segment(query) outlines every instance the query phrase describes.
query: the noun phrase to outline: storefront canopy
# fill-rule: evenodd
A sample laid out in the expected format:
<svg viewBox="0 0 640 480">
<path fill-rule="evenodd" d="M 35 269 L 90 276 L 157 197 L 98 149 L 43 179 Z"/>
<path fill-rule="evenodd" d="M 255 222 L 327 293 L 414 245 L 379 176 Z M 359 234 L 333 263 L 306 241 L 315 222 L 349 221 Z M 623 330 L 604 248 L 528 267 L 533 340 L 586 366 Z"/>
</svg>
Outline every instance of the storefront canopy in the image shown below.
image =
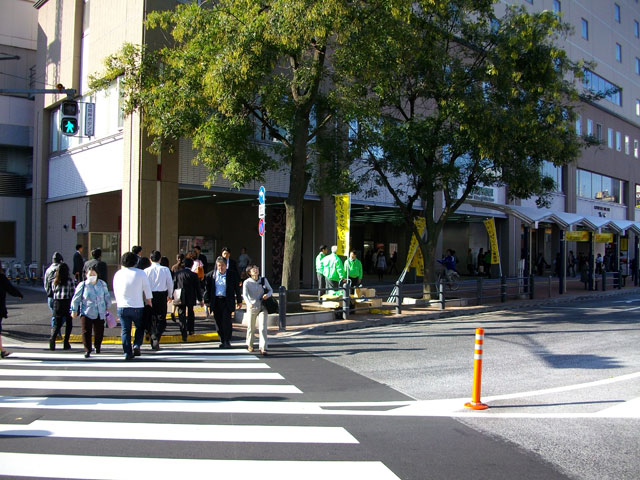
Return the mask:
<svg viewBox="0 0 640 480">
<path fill-rule="evenodd" d="M 485 208 L 495 210 L 517 218 L 529 226 L 534 226 L 538 223 L 543 222 L 554 223 L 564 230 L 575 230 L 580 226 L 582 229 L 597 232 L 603 229 L 608 229 L 619 234 L 623 234 L 630 230 L 640 236 L 640 222 L 635 222 L 628 220 L 623 220 L 611 219 L 604 217 L 582 215 L 574 213 L 560 212 L 544 209 L 514 205 L 504 205 L 472 200 L 469 200 L 465 202 L 472 206 Z"/>
</svg>

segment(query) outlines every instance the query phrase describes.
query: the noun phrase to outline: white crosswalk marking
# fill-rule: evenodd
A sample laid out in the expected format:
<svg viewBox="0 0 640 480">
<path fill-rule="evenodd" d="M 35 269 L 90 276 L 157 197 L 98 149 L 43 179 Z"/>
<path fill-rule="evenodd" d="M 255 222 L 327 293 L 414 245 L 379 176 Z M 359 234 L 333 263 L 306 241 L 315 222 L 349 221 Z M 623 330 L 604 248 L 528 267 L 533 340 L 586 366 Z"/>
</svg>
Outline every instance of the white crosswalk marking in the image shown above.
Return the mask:
<svg viewBox="0 0 640 480">
<path fill-rule="evenodd" d="M 139 478 L 171 479 L 188 474 L 190 478 L 237 476 L 242 472 L 254 472 L 262 477 L 286 480 L 364 477 L 383 480 L 399 479 L 387 466 L 376 460 L 350 460 L 345 448 L 360 448 L 359 440 L 341 426 L 307 425 L 308 420 L 287 425 L 293 406 L 308 403 L 299 400 L 303 392 L 268 365 L 263 358 L 240 351 L 177 348 L 145 353 L 131 362 L 123 361 L 122 355 L 107 351 L 86 359 L 79 353 L 18 351 L 0 364 L 0 409 L 3 413 L 0 425 L 0 475 L 14 477 L 85 479 L 122 479 Z M 118 446 L 120 442 L 179 442 L 191 448 L 189 441 L 204 444 L 242 444 L 251 449 L 261 445 L 297 445 L 296 456 L 288 460 L 289 447 L 278 450 L 278 458 L 260 458 L 248 460 L 238 454 L 236 459 L 228 458 L 226 447 L 197 450 L 207 458 L 156 458 L 152 455 L 135 456 L 135 449 L 126 452 Z M 77 439 L 89 439 L 93 449 L 85 455 L 69 454 L 69 448 L 57 447 Z M 309 414 L 322 409 L 310 404 Z M 328 452 L 316 452 L 323 447 Z"/>
</svg>

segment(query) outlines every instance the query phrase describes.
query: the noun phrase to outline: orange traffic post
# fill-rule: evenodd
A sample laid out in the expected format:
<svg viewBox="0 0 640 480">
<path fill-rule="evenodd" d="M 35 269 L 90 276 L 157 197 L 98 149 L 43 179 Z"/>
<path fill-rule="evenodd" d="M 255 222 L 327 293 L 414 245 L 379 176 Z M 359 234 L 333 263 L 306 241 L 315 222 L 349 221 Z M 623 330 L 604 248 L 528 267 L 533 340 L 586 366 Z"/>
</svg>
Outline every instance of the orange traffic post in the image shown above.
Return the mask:
<svg viewBox="0 0 640 480">
<path fill-rule="evenodd" d="M 489 408 L 488 405 L 481 403 L 481 388 L 482 366 L 483 347 L 484 339 L 484 329 L 478 328 L 475 332 L 474 370 L 472 401 L 465 404 L 465 407 L 477 410 L 483 410 Z"/>
</svg>

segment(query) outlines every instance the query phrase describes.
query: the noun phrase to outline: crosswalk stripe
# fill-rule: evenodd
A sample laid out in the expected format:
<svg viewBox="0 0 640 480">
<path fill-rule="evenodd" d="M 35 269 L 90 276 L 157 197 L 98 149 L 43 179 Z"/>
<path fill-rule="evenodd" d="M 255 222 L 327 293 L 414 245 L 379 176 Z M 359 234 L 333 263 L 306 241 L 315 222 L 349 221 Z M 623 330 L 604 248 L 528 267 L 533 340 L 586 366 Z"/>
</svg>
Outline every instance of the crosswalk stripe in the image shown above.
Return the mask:
<svg viewBox="0 0 640 480">
<path fill-rule="evenodd" d="M 305 461 L 241 460 L 180 459 L 164 458 L 67 455 L 12 453 L 0 453 L 0 474 L 4 475 L 93 480 L 108 478 L 112 480 L 129 480 L 133 478 L 148 478 L 151 471 L 154 480 L 174 480 L 187 475 L 191 478 L 232 477 L 238 476 L 239 472 L 254 472 L 262 478 L 277 478 L 281 480 L 311 480 L 331 478 L 370 478 L 378 480 L 399 480 L 399 478 L 380 461 Z"/>
<path fill-rule="evenodd" d="M 302 394 L 298 388 L 292 385 L 272 385 L 262 384 L 258 385 L 244 384 L 201 384 L 134 382 L 88 382 L 66 381 L 31 381 L 11 380 L 9 381 L 0 381 L 0 389 L 70 390 L 81 391 L 95 391 L 99 390 L 126 391 L 160 392 L 171 393 L 260 393 L 283 394 Z"/>
<path fill-rule="evenodd" d="M 169 355 L 146 352 L 140 357 L 136 357 L 134 361 L 144 361 L 167 360 L 171 361 L 178 360 L 214 360 L 257 361 L 258 357 L 254 355 L 242 354 L 223 354 L 201 355 L 187 355 L 181 354 Z M 60 353 L 18 352 L 12 352 L 11 358 L 28 359 L 63 359 L 67 360 L 71 359 L 75 359 L 92 360 L 90 359 L 84 359 L 84 353 Z M 123 354 L 114 355 L 100 354 L 99 356 L 100 360 L 115 361 L 123 361 Z"/>
<path fill-rule="evenodd" d="M 86 369 L 100 368 L 117 369 L 139 369 L 143 365 L 144 369 L 250 369 L 271 369 L 266 363 L 232 362 L 208 362 L 204 363 L 190 362 L 145 362 L 142 364 L 139 362 L 124 362 L 100 361 L 100 357 L 94 357 L 75 361 L 39 360 L 23 360 L 3 359 L 1 365 L 4 366 L 16 366 L 25 367 L 30 366 L 46 368 L 72 367 Z M 120 356 L 117 360 L 121 360 Z"/>
<path fill-rule="evenodd" d="M 59 370 L 31 369 L 5 369 L 0 371 L 0 376 L 35 377 L 73 377 L 96 378 L 120 378 L 124 376 L 128 378 L 138 378 L 142 379 L 149 378 L 195 379 L 257 380 L 284 380 L 280 373 L 270 372 L 263 373 L 237 372 L 170 372 L 135 370 L 129 370 L 125 372 L 119 371 L 85 371 Z"/>
<path fill-rule="evenodd" d="M 0 436 L 17 436 L 36 437 L 147 440 L 229 442 L 336 444 L 355 444 L 360 443 L 342 427 L 288 426 L 237 425 L 174 424 L 65 421 L 36 420 L 29 425 L 13 424 L 0 424 Z"/>
</svg>

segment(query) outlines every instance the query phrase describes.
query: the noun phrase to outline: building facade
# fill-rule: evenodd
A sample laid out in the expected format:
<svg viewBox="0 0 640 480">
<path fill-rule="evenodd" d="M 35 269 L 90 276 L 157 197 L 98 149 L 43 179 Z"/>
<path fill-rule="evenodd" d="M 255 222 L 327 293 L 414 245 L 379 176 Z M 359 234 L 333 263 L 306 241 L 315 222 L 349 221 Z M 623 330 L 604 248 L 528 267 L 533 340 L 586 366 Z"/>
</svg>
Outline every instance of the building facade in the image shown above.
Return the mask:
<svg viewBox="0 0 640 480">
<path fill-rule="evenodd" d="M 103 58 L 119 50 L 123 43 L 145 44 L 155 41 L 142 23 L 148 11 L 170 9 L 179 2 L 168 0 L 40 0 L 33 3 L 38 14 L 37 71 L 48 85 L 60 84 L 77 91 L 80 108 L 80 136 L 61 136 L 58 126 L 61 95 L 37 96 L 35 103 L 33 182 L 32 255 L 43 264 L 56 249 L 69 258 L 77 242 L 85 245 L 85 252 L 100 246 L 113 275 L 121 254 L 133 245 L 142 245 L 145 253 L 158 248 L 172 260 L 176 254 L 199 244 L 212 261 L 223 246 L 230 246 L 235 257 L 243 246 L 255 262 L 260 259 L 260 238 L 257 232 L 257 192 L 261 183 L 255 182 L 235 191 L 222 178 L 209 188 L 203 186 L 207 176 L 203 167 L 192 163 L 194 152 L 186 138 L 177 143 L 172 153 L 151 154 L 138 115 L 123 116 L 118 82 L 104 92 L 91 93 L 88 88 L 88 74 L 101 71 Z M 544 169 L 558 181 L 548 212 L 640 222 L 640 171 L 637 167 L 640 111 L 639 6 L 635 0 L 608 1 L 515 0 L 496 4 L 497 13 L 508 4 L 518 4 L 532 10 L 555 10 L 576 29 L 564 46 L 572 58 L 592 60 L 597 64 L 587 75 L 586 87 L 609 90 L 612 85 L 618 92 L 594 104 L 581 103 L 577 132 L 601 139 L 604 145 L 586 150 L 575 164 L 558 169 L 549 163 Z M 534 200 L 508 202 L 505 187 L 480 186 L 444 230 L 441 246 L 455 249 L 460 265 L 475 265 L 478 251 L 490 247 L 482 220 L 495 216 L 504 274 L 518 275 L 526 242 L 532 255 L 541 251 L 549 263 L 558 252 L 564 229 L 592 228 L 593 221 L 557 222 L 552 214 L 542 216 L 542 221 L 533 221 L 522 209 L 535 209 Z M 381 245 L 390 253 L 397 250 L 403 264 L 409 239 L 389 196 L 382 193 L 376 198 L 353 195 L 351 244 L 362 256 Z M 307 191 L 304 208 L 302 283 L 311 286 L 314 277 L 313 258 L 320 245 L 335 242 L 335 222 L 332 199 Z M 267 191 L 267 275 L 278 283 L 284 240 L 284 207 L 282 201 L 287 194 L 288 176 L 286 170 L 270 172 L 263 183 Z M 620 237 L 633 239 L 634 228 L 623 230 L 607 225 Z M 587 247 L 575 241 L 566 248 L 578 251 Z M 258 132 L 254 141 L 270 142 Z M 604 251 L 612 245 L 597 244 L 595 249 Z"/>
</svg>

